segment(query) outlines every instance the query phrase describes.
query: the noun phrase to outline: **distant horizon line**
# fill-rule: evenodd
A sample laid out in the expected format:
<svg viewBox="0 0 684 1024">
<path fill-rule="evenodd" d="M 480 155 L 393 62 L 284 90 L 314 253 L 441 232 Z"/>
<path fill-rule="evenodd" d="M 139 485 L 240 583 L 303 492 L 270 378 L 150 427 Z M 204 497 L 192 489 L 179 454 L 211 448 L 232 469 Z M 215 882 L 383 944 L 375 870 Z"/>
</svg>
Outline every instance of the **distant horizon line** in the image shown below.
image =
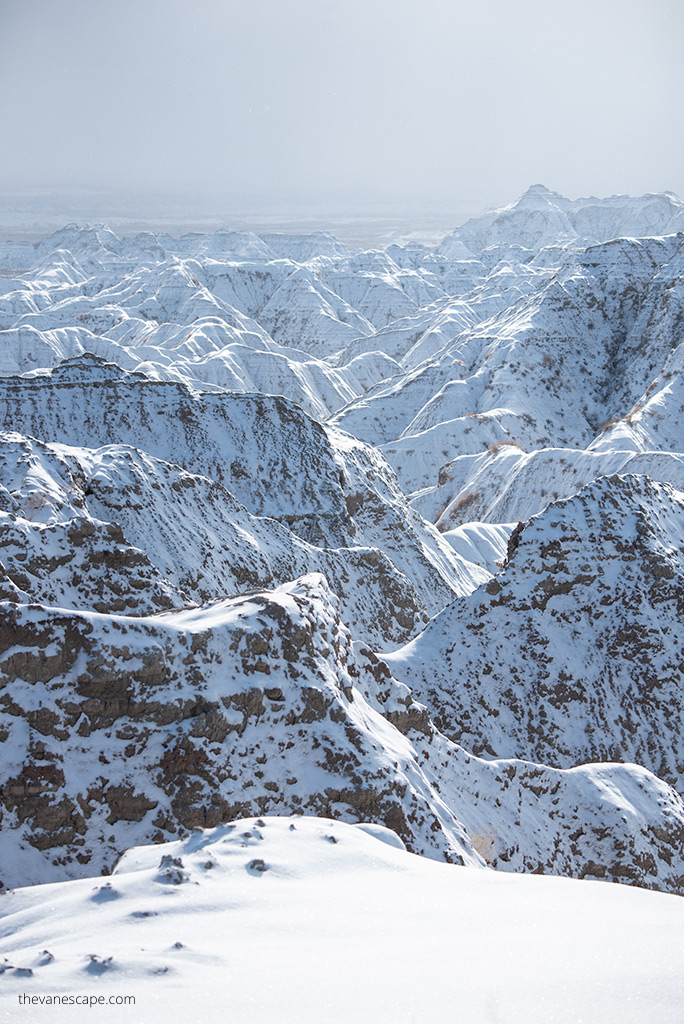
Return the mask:
<svg viewBox="0 0 684 1024">
<path fill-rule="evenodd" d="M 377 189 L 352 186 L 348 187 L 313 188 L 302 186 L 284 186 L 278 189 L 261 190 L 218 186 L 183 186 L 123 185 L 63 182 L 50 184 L 15 182 L 0 182 L 0 196 L 20 195 L 61 196 L 83 195 L 120 197 L 176 197 L 220 199 L 224 201 L 232 199 L 266 202 L 295 197 L 303 201 L 319 201 L 326 198 L 337 199 L 352 197 L 358 200 L 390 203 L 408 201 L 430 205 L 493 202 L 481 193 L 462 193 L 458 195 L 433 192 L 429 195 L 422 191 L 394 189 Z M 574 201 L 581 199 L 623 197 L 640 198 L 647 195 L 668 195 L 681 198 L 675 190 L 654 188 L 643 192 L 633 191 L 617 191 L 606 193 L 596 190 L 572 195 L 539 181 L 531 183 L 520 190 L 514 187 L 507 191 L 511 203 L 531 191 L 540 190 Z"/>
<path fill-rule="evenodd" d="M 517 205 L 525 196 L 548 195 L 573 203 L 586 200 L 635 199 L 662 196 L 681 204 L 679 196 L 673 191 L 648 192 L 638 196 L 615 192 L 610 196 L 580 196 L 576 200 L 539 183 L 532 184 L 512 199 L 484 204 L 481 199 L 389 194 L 380 195 L 356 188 L 319 190 L 285 188 L 267 193 L 218 190 L 151 190 L 146 186 L 134 191 L 126 187 L 84 186 L 71 184 L 45 186 L 21 185 L 12 188 L 0 185 L 0 241 L 36 242 L 73 224 L 78 228 L 104 226 L 124 237 L 148 231 L 173 235 L 231 230 L 251 232 L 256 235 L 278 232 L 290 234 L 331 233 L 344 244 L 354 248 L 384 246 L 399 241 L 433 246 L 468 222 Z"/>
</svg>

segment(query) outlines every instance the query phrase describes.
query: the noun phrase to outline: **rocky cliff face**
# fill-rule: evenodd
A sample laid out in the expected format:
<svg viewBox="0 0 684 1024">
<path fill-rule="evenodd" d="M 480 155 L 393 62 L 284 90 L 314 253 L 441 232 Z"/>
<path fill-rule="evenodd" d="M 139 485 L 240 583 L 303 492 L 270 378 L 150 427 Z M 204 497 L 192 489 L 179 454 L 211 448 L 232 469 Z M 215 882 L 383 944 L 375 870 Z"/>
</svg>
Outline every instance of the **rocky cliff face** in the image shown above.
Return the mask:
<svg viewBox="0 0 684 1024">
<path fill-rule="evenodd" d="M 5 606 L 2 624 L 0 725 L 6 757 L 0 789 L 2 805 L 2 861 L 13 885 L 107 870 L 131 843 L 162 842 L 196 827 L 210 827 L 243 815 L 299 813 L 377 822 L 394 830 L 414 852 L 466 863 L 636 881 L 642 885 L 680 890 L 678 847 L 684 824 L 684 807 L 675 793 L 645 770 L 615 766 L 562 772 L 515 760 L 487 763 L 465 752 L 437 731 L 428 712 L 366 647 L 354 653 L 331 592 L 320 576 L 198 608 L 147 615 L 108 615 L 14 603 Z M 613 794 L 610 807 L 601 806 L 606 790 Z"/>
<path fill-rule="evenodd" d="M 128 374 L 91 356 L 68 363 L 44 378 L 0 378 L 5 424 L 52 442 L 47 446 L 12 435 L 8 438 L 7 473 L 20 474 L 8 488 L 23 495 L 15 510 L 23 519 L 39 521 L 38 530 L 25 523 L 19 529 L 45 548 L 60 523 L 84 516 L 87 530 L 102 530 L 102 519 L 125 534 L 176 588 L 181 601 L 200 601 L 244 588 L 281 582 L 313 569 L 327 572 L 361 625 L 359 636 L 373 642 L 401 642 L 455 594 L 468 592 L 489 575 L 461 557 L 407 503 L 390 468 L 376 451 L 314 421 L 283 399 L 258 396 L 196 394 L 183 385 L 167 384 Z M 363 597 L 357 583 L 365 582 Z"/>
<path fill-rule="evenodd" d="M 321 577 L 304 577 L 300 582 L 195 609 L 152 616 L 115 616 L 13 604 L 4 615 L 1 671 L 6 685 L 2 700 L 3 737 L 9 753 L 2 782 L 4 859 L 24 881 L 77 873 L 79 865 L 105 869 L 131 841 L 160 841 L 197 826 L 209 827 L 243 814 L 282 810 L 381 819 L 404 835 L 417 850 L 438 851 L 449 857 L 475 859 L 463 829 L 446 808 L 430 800 L 430 787 L 408 755 L 409 746 L 397 731 L 395 745 L 403 748 L 400 766 L 381 732 L 396 733 L 367 703 L 353 681 L 366 668 L 350 659 L 350 637 L 339 619 L 333 597 Z M 401 712 L 409 716 L 413 705 L 407 691 L 399 687 Z"/>
<path fill-rule="evenodd" d="M 418 699 L 429 704 L 441 729 L 471 750 L 497 757 L 514 755 L 565 767 L 588 761 L 635 761 L 681 789 L 684 766 L 681 713 L 681 621 L 683 609 L 684 495 L 670 486 L 637 476 L 604 477 L 572 497 L 555 503 L 511 534 L 507 566 L 492 580 L 469 597 L 455 602 L 432 620 L 421 636 L 387 659 L 395 675 L 412 687 Z"/>
</svg>

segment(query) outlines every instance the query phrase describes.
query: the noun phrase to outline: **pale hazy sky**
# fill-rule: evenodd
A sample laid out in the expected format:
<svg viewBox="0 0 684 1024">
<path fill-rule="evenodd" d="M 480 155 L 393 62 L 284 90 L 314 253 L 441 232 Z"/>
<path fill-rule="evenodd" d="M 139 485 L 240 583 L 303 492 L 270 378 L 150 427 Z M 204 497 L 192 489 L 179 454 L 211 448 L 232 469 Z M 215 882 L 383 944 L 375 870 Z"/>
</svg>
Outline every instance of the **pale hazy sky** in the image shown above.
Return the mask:
<svg viewBox="0 0 684 1024">
<path fill-rule="evenodd" d="M 684 196 L 684 3 L 680 0 L 469 0 L 98 0 L 0 0 L 0 187 L 80 185 L 137 190 L 219 190 L 269 195 L 286 188 L 316 194 L 353 188 L 377 195 L 476 200 L 489 206 L 511 201 L 535 181 L 571 196 L 670 190 Z"/>
</svg>

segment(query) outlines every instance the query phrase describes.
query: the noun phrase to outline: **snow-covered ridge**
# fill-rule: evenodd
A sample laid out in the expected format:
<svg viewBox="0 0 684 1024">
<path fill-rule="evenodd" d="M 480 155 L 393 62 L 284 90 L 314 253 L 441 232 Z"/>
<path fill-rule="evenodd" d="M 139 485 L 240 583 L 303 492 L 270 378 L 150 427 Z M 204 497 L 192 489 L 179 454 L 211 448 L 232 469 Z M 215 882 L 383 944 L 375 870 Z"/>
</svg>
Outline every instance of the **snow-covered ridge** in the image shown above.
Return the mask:
<svg viewBox="0 0 684 1024">
<path fill-rule="evenodd" d="M 605 476 L 573 497 L 552 504 L 510 537 L 506 568 L 470 597 L 459 599 L 434 618 L 420 636 L 387 659 L 394 675 L 411 686 L 417 698 L 432 708 L 443 731 L 468 748 L 497 757 L 514 755 L 566 767 L 588 760 L 635 760 L 682 790 L 684 783 L 681 707 L 682 578 L 684 574 L 684 493 L 644 476 Z"/>
<path fill-rule="evenodd" d="M 448 253 L 462 251 L 463 247 L 474 252 L 499 244 L 519 245 L 532 251 L 557 242 L 571 241 L 582 245 L 624 237 L 639 237 L 668 234 L 684 230 L 684 203 L 672 193 L 651 194 L 639 198 L 620 195 L 600 200 L 594 197 L 570 200 L 538 183 L 530 187 L 518 201 L 469 221 L 444 240 L 438 251 Z"/>
<path fill-rule="evenodd" d="M 129 842 L 161 841 L 195 826 L 207 827 L 246 813 L 298 812 L 332 814 L 345 820 L 369 818 L 391 826 L 413 851 L 457 862 L 537 869 L 583 877 L 630 878 L 643 886 L 679 890 L 679 860 L 671 861 L 670 847 L 684 824 L 684 805 L 674 792 L 649 773 L 634 766 L 592 766 L 569 773 L 511 760 L 488 765 L 450 742 L 437 730 L 425 706 L 364 646 L 353 646 L 328 586 L 321 576 L 309 576 L 286 586 L 192 608 L 132 616 L 68 610 L 13 602 L 6 607 L 0 672 L 12 683 L 12 701 L 0 716 L 5 745 L 3 857 L 16 883 L 108 869 Z M 614 795 L 610 808 L 601 805 L 606 784 Z M 583 839 L 574 836 L 574 820 L 583 821 Z"/>
</svg>

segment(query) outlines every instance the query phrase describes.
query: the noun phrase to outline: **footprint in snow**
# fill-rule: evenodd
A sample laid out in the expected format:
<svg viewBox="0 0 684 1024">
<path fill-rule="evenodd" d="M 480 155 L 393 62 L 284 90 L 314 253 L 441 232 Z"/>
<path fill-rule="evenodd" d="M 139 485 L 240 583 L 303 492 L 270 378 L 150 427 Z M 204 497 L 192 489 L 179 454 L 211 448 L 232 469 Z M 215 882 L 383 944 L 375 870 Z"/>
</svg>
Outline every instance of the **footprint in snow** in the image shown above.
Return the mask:
<svg viewBox="0 0 684 1024">
<path fill-rule="evenodd" d="M 268 870 L 268 865 L 260 858 L 256 858 L 249 862 L 249 863 L 246 867 L 249 872 L 253 874 L 261 874 Z"/>
<path fill-rule="evenodd" d="M 104 885 L 95 889 L 94 894 L 91 898 L 92 902 L 102 903 L 107 902 L 121 898 L 122 894 L 117 890 L 108 882 Z"/>
<path fill-rule="evenodd" d="M 94 954 L 89 954 L 89 962 L 84 969 L 91 974 L 101 974 L 114 967 L 113 958 L 112 956 L 104 958 Z"/>
<path fill-rule="evenodd" d="M 261 840 L 264 838 L 256 827 L 251 830 L 246 831 L 242 833 L 242 837 L 246 839 L 254 839 Z"/>
</svg>

